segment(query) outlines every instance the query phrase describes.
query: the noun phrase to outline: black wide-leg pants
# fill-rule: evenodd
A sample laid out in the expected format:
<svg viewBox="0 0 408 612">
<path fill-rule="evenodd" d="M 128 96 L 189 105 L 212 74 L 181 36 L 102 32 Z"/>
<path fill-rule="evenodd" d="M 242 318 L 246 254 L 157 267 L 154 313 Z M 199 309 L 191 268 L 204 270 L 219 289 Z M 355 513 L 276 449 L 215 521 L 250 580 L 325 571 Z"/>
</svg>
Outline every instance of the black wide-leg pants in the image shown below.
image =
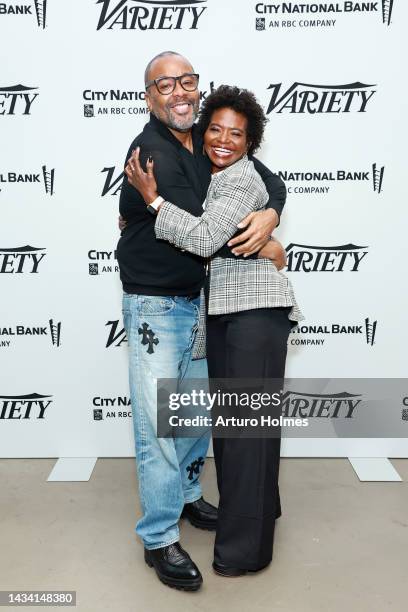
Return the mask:
<svg viewBox="0 0 408 612">
<path fill-rule="evenodd" d="M 281 513 L 278 483 L 280 456 L 280 436 L 275 438 L 213 438 L 213 444 L 220 500 L 214 555 L 214 561 L 230 567 L 255 570 L 266 566 L 272 559 L 275 520 Z M 292 325 L 288 317 L 289 308 L 264 308 L 223 315 L 207 316 L 207 357 L 210 378 L 250 378 L 278 379 L 283 381 L 285 369 L 288 336 Z"/>
</svg>

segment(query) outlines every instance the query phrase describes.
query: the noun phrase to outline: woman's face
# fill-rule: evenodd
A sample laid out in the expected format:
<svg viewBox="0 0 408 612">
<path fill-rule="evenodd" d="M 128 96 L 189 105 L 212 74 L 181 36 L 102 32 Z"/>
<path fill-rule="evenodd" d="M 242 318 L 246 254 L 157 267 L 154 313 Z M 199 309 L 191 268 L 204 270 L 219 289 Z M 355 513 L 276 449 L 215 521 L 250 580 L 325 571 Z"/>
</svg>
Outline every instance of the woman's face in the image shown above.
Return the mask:
<svg viewBox="0 0 408 612">
<path fill-rule="evenodd" d="M 204 148 L 213 166 L 213 171 L 217 172 L 231 165 L 240 159 L 247 151 L 248 146 L 247 137 L 247 118 L 242 114 L 236 112 L 230 108 L 222 108 L 213 112 L 209 125 L 204 135 Z"/>
</svg>

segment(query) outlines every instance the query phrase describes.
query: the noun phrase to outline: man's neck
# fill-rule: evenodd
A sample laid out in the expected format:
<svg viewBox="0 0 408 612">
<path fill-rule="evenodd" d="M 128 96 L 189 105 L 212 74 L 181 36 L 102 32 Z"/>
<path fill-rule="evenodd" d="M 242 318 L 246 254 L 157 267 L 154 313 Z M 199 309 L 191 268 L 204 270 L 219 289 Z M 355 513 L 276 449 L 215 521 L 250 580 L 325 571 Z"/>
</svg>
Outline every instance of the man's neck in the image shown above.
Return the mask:
<svg viewBox="0 0 408 612">
<path fill-rule="evenodd" d="M 173 135 L 180 141 L 182 145 L 192 153 L 193 153 L 193 149 L 192 130 L 190 129 L 187 131 L 183 131 L 183 132 L 170 128 L 168 128 Z"/>
</svg>

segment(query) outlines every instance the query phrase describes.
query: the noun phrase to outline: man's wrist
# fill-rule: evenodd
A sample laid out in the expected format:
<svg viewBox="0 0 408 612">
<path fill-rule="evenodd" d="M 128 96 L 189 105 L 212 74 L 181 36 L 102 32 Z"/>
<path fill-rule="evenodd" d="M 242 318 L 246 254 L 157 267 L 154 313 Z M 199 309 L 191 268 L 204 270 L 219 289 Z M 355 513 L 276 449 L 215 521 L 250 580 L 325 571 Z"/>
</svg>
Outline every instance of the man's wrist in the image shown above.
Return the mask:
<svg viewBox="0 0 408 612">
<path fill-rule="evenodd" d="M 271 213 L 275 222 L 275 226 L 274 230 L 279 224 L 280 222 L 280 217 L 277 211 L 273 208 L 268 208 L 267 211 Z"/>
</svg>

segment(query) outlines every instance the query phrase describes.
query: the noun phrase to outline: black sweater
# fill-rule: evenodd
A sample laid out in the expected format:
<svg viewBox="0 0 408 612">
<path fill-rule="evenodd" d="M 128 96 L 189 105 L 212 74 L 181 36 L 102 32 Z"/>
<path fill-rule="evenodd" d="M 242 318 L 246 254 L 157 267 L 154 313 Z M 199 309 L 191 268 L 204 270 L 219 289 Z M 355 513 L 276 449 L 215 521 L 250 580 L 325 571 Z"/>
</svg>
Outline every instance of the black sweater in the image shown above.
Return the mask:
<svg viewBox="0 0 408 612">
<path fill-rule="evenodd" d="M 156 239 L 154 229 L 155 217 L 148 211 L 145 203 L 139 192 L 129 184 L 126 175 L 124 175 L 120 199 L 120 213 L 128 223 L 123 231 L 117 247 L 117 255 L 124 292 L 151 295 L 186 295 L 198 292 L 204 283 L 205 272 L 203 259 L 187 252 L 183 252 L 166 242 Z M 154 171 L 159 193 L 165 199 L 196 216 L 201 216 L 203 210 L 202 205 L 205 199 L 211 176 L 211 167 L 208 159 L 203 153 L 203 141 L 194 125 L 192 132 L 194 153 L 192 155 L 155 116 L 151 115 L 150 120 L 132 143 L 127 154 L 125 164 L 137 146 L 141 148 L 140 156 L 143 168 L 148 156 L 152 155 L 154 162 Z M 267 206 L 275 209 L 280 216 L 286 199 L 286 190 L 284 184 L 279 177 L 268 170 L 259 160 L 253 159 L 255 167 L 263 179 L 270 198 Z"/>
</svg>

